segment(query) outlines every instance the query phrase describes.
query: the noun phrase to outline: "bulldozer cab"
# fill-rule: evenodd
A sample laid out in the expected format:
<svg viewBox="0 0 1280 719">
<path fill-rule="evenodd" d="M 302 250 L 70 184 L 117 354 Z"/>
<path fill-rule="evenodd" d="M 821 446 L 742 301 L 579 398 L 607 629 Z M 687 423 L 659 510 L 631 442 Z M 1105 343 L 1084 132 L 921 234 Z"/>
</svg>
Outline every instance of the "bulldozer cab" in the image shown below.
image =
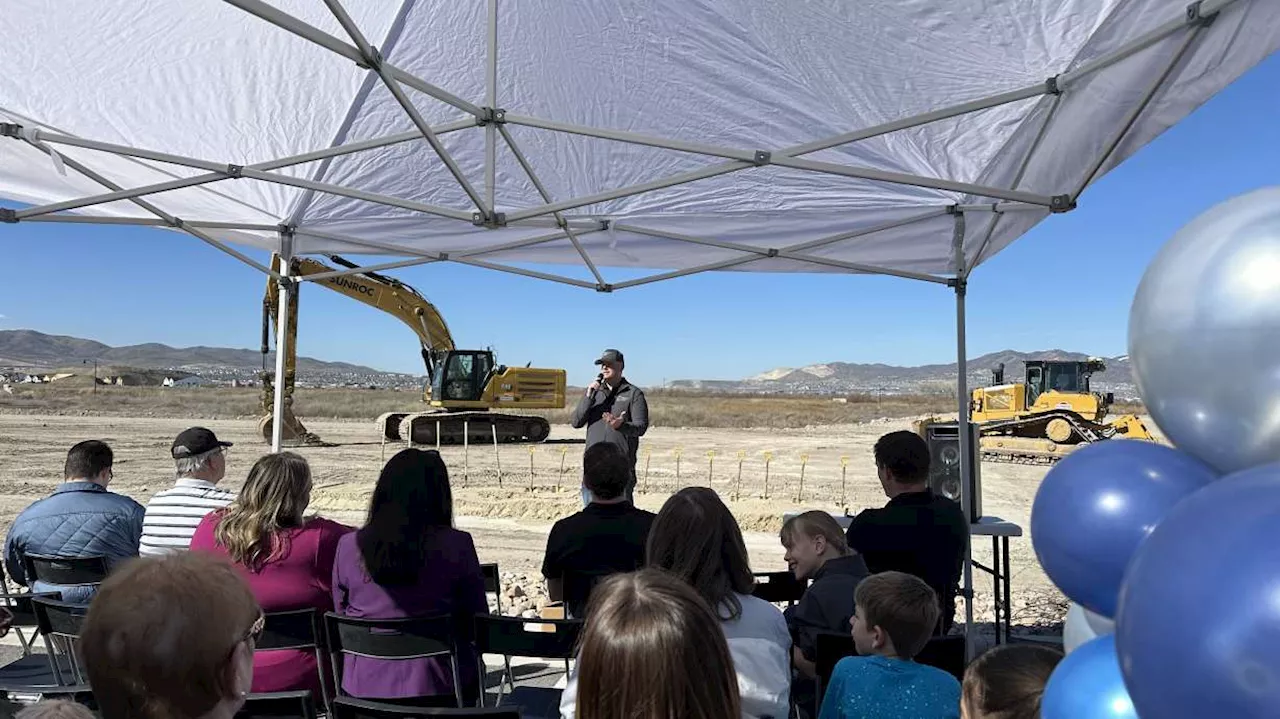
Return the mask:
<svg viewBox="0 0 1280 719">
<path fill-rule="evenodd" d="M 1032 406 L 1040 395 L 1047 391 L 1054 391 L 1066 394 L 1084 394 L 1090 391 L 1089 378 L 1094 370 L 1092 363 L 1072 361 L 1044 361 L 1034 360 L 1026 362 L 1026 377 L 1027 407 Z"/>
<path fill-rule="evenodd" d="M 482 401 L 485 388 L 494 370 L 494 360 L 492 352 L 481 350 L 454 350 L 446 353 L 433 379 L 432 392 L 433 398 L 447 403 L 451 401 Z"/>
</svg>

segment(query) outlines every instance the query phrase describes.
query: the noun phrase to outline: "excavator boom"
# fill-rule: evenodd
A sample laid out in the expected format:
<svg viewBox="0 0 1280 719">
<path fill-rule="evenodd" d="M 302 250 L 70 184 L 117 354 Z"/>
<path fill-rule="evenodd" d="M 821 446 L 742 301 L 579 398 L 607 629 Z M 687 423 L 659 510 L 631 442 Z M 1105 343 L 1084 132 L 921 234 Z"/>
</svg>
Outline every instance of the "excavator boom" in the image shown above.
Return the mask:
<svg viewBox="0 0 1280 719">
<path fill-rule="evenodd" d="M 457 350 L 451 333 L 439 310 L 416 289 L 393 278 L 367 271 L 333 276 L 335 269 L 312 258 L 295 258 L 290 265 L 290 276 L 302 278 L 313 277 L 315 283 L 393 316 L 410 328 L 417 336 L 428 379 L 422 399 L 442 408 L 427 412 L 389 412 L 376 421 L 385 440 L 411 439 L 425 443 L 446 441 L 486 429 L 496 441 L 542 441 L 551 429 L 542 417 L 493 413 L 484 410 L 498 403 L 514 409 L 548 408 L 547 392 L 564 406 L 564 370 L 492 367 L 487 375 L 470 377 L 476 384 L 475 398 L 432 398 L 431 389 L 450 362 L 466 356 L 485 356 L 492 362 L 492 352 Z M 314 444 L 320 441 L 306 430 L 291 410 L 296 361 L 295 342 L 297 301 L 293 302 L 286 330 L 290 339 L 282 390 L 286 392 L 286 439 Z M 278 311 L 278 291 L 275 282 L 268 281 L 264 302 L 263 355 L 264 413 L 271 415 L 271 388 L 265 365 L 271 324 Z M 327 259 L 346 269 L 358 269 L 357 265 L 333 254 Z M 265 439 L 270 437 L 270 415 L 259 423 Z M 273 254 L 272 267 L 279 270 L 280 257 Z M 483 366 L 476 364 L 477 374 Z"/>
</svg>

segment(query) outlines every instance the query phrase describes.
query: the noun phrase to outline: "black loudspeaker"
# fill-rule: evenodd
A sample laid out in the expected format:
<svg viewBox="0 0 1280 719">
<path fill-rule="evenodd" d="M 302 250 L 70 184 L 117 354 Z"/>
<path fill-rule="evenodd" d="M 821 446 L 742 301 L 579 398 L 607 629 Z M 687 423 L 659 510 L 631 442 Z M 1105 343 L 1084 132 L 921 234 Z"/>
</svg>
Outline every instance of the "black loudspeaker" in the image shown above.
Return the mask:
<svg viewBox="0 0 1280 719">
<path fill-rule="evenodd" d="M 925 427 L 924 435 L 930 454 L 929 485 L 936 493 L 960 503 L 962 481 L 960 461 L 959 425 L 955 422 L 930 424 Z M 975 425 L 969 424 L 973 463 L 971 484 L 968 490 L 968 507 L 961 506 L 971 523 L 982 517 L 981 488 L 981 453 L 978 440 L 980 433 Z"/>
</svg>

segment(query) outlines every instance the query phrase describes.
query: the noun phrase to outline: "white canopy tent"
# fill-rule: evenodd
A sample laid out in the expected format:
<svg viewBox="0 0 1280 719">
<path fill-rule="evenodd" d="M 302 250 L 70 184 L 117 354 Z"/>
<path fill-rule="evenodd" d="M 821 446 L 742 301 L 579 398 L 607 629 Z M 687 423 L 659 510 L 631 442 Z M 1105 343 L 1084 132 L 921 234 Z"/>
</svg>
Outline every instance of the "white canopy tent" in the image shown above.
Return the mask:
<svg viewBox="0 0 1280 719">
<path fill-rule="evenodd" d="M 808 0 L 519 0 L 225 0 L 6 0 L 0 63 L 0 177 L 0 195 L 30 206 L 0 211 L 2 222 L 56 221 L 151 225 L 184 231 L 280 280 L 287 304 L 294 283 L 244 254 L 237 245 L 293 255 L 335 253 L 402 257 L 364 270 L 450 261 L 608 292 L 706 271 L 877 273 L 943 284 L 956 290 L 960 418 L 968 420 L 963 295 L 970 273 L 1051 213 L 1073 210 L 1085 188 L 1280 46 L 1280 0 Z M 610 282 L 608 268 L 641 268 L 653 274 Z M 964 451 L 961 470 L 969 477 L 974 457 Z M 276 392 L 277 446 L 283 395 Z M 313 282 L 359 269 L 306 277 Z"/>
</svg>

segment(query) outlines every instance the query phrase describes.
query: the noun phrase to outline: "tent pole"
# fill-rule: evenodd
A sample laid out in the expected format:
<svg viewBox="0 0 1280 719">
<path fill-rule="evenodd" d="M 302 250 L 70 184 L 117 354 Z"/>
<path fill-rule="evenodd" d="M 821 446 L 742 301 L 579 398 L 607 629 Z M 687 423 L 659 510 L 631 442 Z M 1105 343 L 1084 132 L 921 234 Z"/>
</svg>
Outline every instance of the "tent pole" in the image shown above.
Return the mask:
<svg viewBox="0 0 1280 719">
<path fill-rule="evenodd" d="M 498 0 L 488 0 L 487 43 L 488 47 L 487 66 L 487 88 L 486 99 L 487 105 L 491 110 L 497 107 L 498 26 Z M 496 207 L 496 171 L 497 123 L 488 121 L 485 126 L 485 179 L 486 199 L 491 210 Z"/>
<path fill-rule="evenodd" d="M 289 337 L 288 326 L 291 307 L 295 300 L 296 285 L 290 274 L 293 251 L 293 233 L 291 229 L 282 229 L 279 234 L 280 242 L 280 263 L 279 298 L 277 310 L 277 328 L 273 407 L 272 442 L 272 453 L 281 452 L 284 428 L 286 356 L 293 350 L 287 346 L 293 338 Z"/>
<path fill-rule="evenodd" d="M 955 293 L 956 309 L 957 394 L 958 412 L 957 416 L 961 482 L 961 507 L 971 524 L 979 519 L 970 515 L 971 499 L 969 495 L 971 490 L 975 458 L 972 453 L 973 445 L 970 435 L 970 401 L 967 383 L 966 316 L 966 301 L 967 282 L 964 271 L 964 252 L 965 223 L 963 213 L 956 213 L 954 239 L 957 275 L 953 285 Z M 965 602 L 965 628 L 966 664 L 974 658 L 973 604 L 972 543 L 970 538 L 966 543 L 963 565 L 963 595 Z"/>
</svg>

